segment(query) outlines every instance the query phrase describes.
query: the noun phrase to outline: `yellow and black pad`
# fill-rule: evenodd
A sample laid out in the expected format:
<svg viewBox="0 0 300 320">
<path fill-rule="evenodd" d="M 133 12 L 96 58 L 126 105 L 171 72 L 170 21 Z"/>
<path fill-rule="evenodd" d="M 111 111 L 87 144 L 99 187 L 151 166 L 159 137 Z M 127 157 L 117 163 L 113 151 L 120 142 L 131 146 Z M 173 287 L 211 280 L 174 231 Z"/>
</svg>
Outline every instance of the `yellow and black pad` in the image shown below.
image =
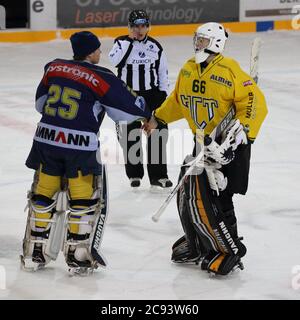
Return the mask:
<svg viewBox="0 0 300 320">
<path fill-rule="evenodd" d="M 205 255 L 206 251 L 205 247 L 202 246 L 201 238 L 199 236 L 193 223 L 189 209 L 186 196 L 185 197 L 184 185 L 182 185 L 177 193 L 177 207 L 184 233 L 184 236 L 179 239 L 173 244 L 172 249 L 172 255 L 171 260 L 176 263 L 198 262 L 201 256 Z M 183 165 L 181 169 L 178 181 L 180 181 L 182 177 L 185 173 L 187 167 Z"/>
<path fill-rule="evenodd" d="M 188 176 L 184 184 L 184 199 L 186 206 L 185 212 L 189 215 L 189 220 L 197 234 L 205 257 L 203 261 L 202 268 L 216 273 L 223 274 L 229 273 L 236 264 L 246 253 L 246 248 L 241 242 L 232 226 L 232 220 L 236 222 L 235 217 L 231 215 L 229 220 L 223 209 L 222 197 L 215 196 L 210 188 L 207 176 L 205 170 L 201 174 Z M 185 233 L 188 228 L 184 226 Z M 187 218 L 184 220 L 186 225 Z M 181 215 L 181 222 L 183 220 Z"/>
</svg>

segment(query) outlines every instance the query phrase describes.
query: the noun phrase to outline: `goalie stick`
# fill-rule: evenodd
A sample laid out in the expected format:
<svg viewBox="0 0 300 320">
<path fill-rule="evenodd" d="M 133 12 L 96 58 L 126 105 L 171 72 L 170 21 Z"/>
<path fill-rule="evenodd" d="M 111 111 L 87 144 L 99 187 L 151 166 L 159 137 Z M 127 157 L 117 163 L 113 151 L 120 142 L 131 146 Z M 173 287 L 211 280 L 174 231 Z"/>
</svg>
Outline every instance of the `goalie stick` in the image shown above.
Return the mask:
<svg viewBox="0 0 300 320">
<path fill-rule="evenodd" d="M 157 222 L 162 214 L 173 198 L 177 193 L 177 192 L 183 184 L 185 179 L 193 170 L 196 166 L 201 160 L 204 155 L 203 149 L 199 154 L 194 160 L 189 163 L 189 167 L 183 176 L 166 199 L 162 204 L 156 213 L 152 217 L 153 222 Z M 261 38 L 257 37 L 253 41 L 251 49 L 250 62 L 250 75 L 254 80 L 257 84 L 258 78 L 258 70 L 259 54 L 262 41 Z M 206 139 L 209 141 L 214 140 L 219 137 L 226 128 L 235 115 L 235 108 L 233 104 L 229 111 L 221 121 L 214 129 L 209 136 L 210 139 Z"/>
</svg>

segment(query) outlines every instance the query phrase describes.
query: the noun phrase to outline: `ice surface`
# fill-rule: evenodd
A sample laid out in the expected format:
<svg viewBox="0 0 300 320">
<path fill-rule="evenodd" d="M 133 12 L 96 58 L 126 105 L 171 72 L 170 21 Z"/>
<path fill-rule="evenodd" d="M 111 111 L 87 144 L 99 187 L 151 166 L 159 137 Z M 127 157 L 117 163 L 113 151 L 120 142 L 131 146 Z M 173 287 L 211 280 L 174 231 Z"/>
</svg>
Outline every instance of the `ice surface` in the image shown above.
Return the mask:
<svg viewBox="0 0 300 320">
<path fill-rule="evenodd" d="M 0 44 L 0 202 L 1 206 L 0 221 L 0 264 L 6 272 L 6 290 L 0 284 L 0 299 L 279 299 L 300 299 L 299 274 L 293 274 L 300 262 L 300 199 L 299 195 L 300 167 L 299 152 L 300 130 L 299 123 L 300 79 L 300 32 L 278 32 L 260 33 L 264 42 L 261 53 L 259 83 L 266 96 L 269 113 L 253 149 L 252 164 L 248 196 L 235 196 L 235 206 L 239 222 L 240 234 L 244 236 L 249 251 L 244 260 L 245 270 L 224 278 L 211 278 L 196 266 L 175 265 L 170 262 L 171 246 L 182 234 L 174 200 L 156 225 L 151 220 L 151 216 L 164 199 L 164 195 L 150 194 L 148 178 L 144 177 L 141 189 L 137 192 L 131 191 L 122 165 L 109 165 L 110 211 L 103 241 L 103 252 L 109 263 L 107 269 L 101 269 L 88 278 L 69 277 L 62 255 L 45 270 L 32 274 L 20 270 L 19 257 L 27 213 L 23 212 L 26 202 L 26 192 L 30 186 L 33 173 L 23 165 L 30 148 L 32 138 L 39 115 L 34 108 L 35 89 L 43 73 L 43 66 L 55 57 L 70 58 L 70 46 L 68 41 L 57 41 L 33 44 Z M 173 86 L 180 67 L 192 54 L 192 37 L 163 37 L 159 38 L 167 54 L 170 71 L 171 86 Z M 251 42 L 257 34 L 231 34 L 225 54 L 239 61 L 245 70 L 249 70 L 249 56 Z M 110 68 L 107 55 L 113 43 L 113 39 L 102 39 L 102 64 Z M 177 180 L 178 164 L 169 165 L 169 174 L 173 181 Z M 114 129 L 114 123 L 109 119 L 105 119 L 102 129 Z M 170 125 L 171 129 L 188 127 L 181 121 Z M 109 144 L 103 144 L 109 162 L 110 157 Z M 186 141 L 187 146 L 193 146 L 189 136 Z M 111 134 L 109 138 L 116 142 L 115 135 Z"/>
</svg>

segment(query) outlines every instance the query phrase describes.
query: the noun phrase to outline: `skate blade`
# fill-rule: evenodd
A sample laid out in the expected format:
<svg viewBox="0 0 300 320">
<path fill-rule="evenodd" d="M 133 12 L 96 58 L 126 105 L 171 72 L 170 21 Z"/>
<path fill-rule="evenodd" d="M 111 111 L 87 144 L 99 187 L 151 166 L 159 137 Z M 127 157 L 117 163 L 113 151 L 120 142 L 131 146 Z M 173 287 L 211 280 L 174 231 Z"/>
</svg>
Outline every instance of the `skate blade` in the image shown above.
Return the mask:
<svg viewBox="0 0 300 320">
<path fill-rule="evenodd" d="M 177 260 L 178 261 L 172 260 L 173 263 L 178 264 L 194 265 L 198 266 L 200 264 L 200 260 L 187 260 L 189 261 L 181 260 L 183 261 Z"/>
<path fill-rule="evenodd" d="M 235 266 L 232 270 L 232 272 L 233 272 L 239 269 L 240 270 L 244 270 L 244 266 L 242 262 L 241 261 L 236 265 Z"/>
<path fill-rule="evenodd" d="M 94 272 L 94 268 L 86 267 L 70 267 L 68 271 L 70 276 L 72 277 L 75 276 L 86 277 L 90 275 Z"/>
<path fill-rule="evenodd" d="M 131 191 L 134 193 L 139 194 L 137 193 L 142 193 L 142 189 L 140 185 L 139 187 L 130 187 Z"/>
<path fill-rule="evenodd" d="M 196 259 L 180 260 L 171 260 L 173 263 L 178 264 L 194 265 L 199 265 L 202 261 L 202 259 L 200 258 L 194 258 Z"/>
</svg>

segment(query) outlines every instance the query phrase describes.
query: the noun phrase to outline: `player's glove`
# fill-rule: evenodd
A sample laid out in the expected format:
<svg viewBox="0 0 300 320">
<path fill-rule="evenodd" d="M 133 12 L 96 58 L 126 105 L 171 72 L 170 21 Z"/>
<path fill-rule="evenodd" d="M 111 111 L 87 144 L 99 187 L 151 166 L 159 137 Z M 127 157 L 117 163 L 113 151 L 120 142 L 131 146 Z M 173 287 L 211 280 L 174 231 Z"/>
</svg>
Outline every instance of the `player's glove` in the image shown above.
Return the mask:
<svg viewBox="0 0 300 320">
<path fill-rule="evenodd" d="M 206 141 L 205 153 L 206 157 L 211 158 L 220 164 L 225 165 L 229 163 L 233 160 L 235 155 L 234 152 L 240 144 L 247 144 L 247 136 L 244 130 L 244 126 L 240 124 L 239 118 L 235 120 L 232 120 L 226 133 L 224 141 L 220 145 L 212 139 L 207 143 Z"/>
</svg>

